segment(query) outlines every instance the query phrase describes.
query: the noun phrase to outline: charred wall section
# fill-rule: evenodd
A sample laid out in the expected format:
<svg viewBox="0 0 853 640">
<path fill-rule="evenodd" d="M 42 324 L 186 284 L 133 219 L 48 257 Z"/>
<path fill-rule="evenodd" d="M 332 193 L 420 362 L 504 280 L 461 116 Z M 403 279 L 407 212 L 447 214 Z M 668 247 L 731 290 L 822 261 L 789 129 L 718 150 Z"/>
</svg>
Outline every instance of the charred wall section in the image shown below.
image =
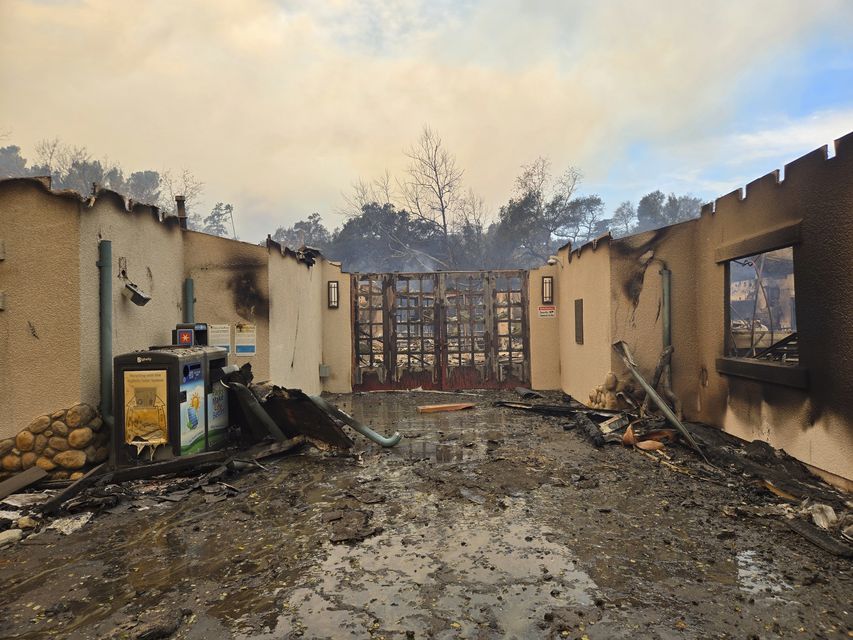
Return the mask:
<svg viewBox="0 0 853 640">
<path fill-rule="evenodd" d="M 164 218 L 156 207 L 134 203 L 115 192 L 97 189 L 91 196 L 51 191 L 48 179 L 15 179 L 0 181 L 0 238 L 6 253 L 0 261 L 0 363 L 0 440 L 13 437 L 36 418 L 60 406 L 99 403 L 99 331 L 98 242 L 108 240 L 112 242 L 113 312 L 113 354 L 118 354 L 170 343 L 172 328 L 184 319 L 183 288 L 185 278 L 192 277 L 195 285 L 195 320 L 230 326 L 232 347 L 231 363 L 251 363 L 257 377 L 319 394 L 324 388 L 319 366 L 327 357 L 336 362 L 330 387 L 339 392 L 350 391 L 350 352 L 338 347 L 351 344 L 351 327 L 346 306 L 334 312 L 326 309 L 326 282 L 334 276 L 342 281 L 339 267 L 326 272 L 324 259 L 312 251 L 296 252 L 276 246 L 264 247 L 182 230 L 175 217 Z M 253 327 L 255 355 L 245 356 L 233 354 L 236 326 Z M 152 298 L 143 306 L 136 306 L 121 293 L 130 281 Z M 341 305 L 348 305 L 346 287 L 341 287 Z"/>
<path fill-rule="evenodd" d="M 673 385 L 683 403 L 686 418 L 717 425 L 747 440 L 762 439 L 819 469 L 844 478 L 853 479 L 853 369 L 853 305 L 853 285 L 853 134 L 835 141 L 833 158 L 824 146 L 785 166 L 784 180 L 778 171 L 770 173 L 704 207 L 700 219 L 653 232 L 612 242 L 613 340 L 626 340 L 644 372 L 653 369 L 662 345 L 660 267 L 665 263 L 672 272 Z M 718 359 L 725 355 L 727 291 L 726 268 L 719 255 L 743 247 L 754 247 L 780 236 L 785 229 L 797 229 L 798 238 L 793 246 L 800 366 L 807 371 L 808 385 L 803 389 L 760 380 L 752 380 L 718 371 Z M 615 371 L 619 370 L 618 361 L 611 359 Z"/>
</svg>

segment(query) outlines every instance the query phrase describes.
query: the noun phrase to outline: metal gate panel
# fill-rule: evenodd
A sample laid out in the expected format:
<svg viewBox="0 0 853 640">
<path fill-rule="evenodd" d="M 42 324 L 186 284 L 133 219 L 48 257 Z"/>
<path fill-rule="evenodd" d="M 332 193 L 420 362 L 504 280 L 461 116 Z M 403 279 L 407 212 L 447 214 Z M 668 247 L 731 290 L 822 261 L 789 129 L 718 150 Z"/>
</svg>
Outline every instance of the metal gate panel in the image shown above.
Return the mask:
<svg viewBox="0 0 853 640">
<path fill-rule="evenodd" d="M 405 388 L 446 389 L 508 387 L 527 384 L 529 380 L 529 324 L 527 315 L 528 277 L 526 271 L 497 271 L 493 272 L 467 272 L 356 274 L 352 275 L 354 331 L 354 386 L 355 390 Z"/>
</svg>

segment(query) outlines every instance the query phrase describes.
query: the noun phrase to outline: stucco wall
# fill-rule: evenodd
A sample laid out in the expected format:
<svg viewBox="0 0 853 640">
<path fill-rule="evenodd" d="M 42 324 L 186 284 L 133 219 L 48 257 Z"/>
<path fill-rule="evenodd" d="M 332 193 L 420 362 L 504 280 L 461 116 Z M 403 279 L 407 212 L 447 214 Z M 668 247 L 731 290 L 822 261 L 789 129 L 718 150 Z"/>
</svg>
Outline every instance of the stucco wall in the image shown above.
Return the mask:
<svg viewBox="0 0 853 640">
<path fill-rule="evenodd" d="M 5 308 L 0 311 L 0 438 L 10 437 L 27 426 L 34 417 L 74 404 L 80 399 L 80 308 L 79 304 L 80 276 L 77 266 L 80 200 L 75 196 L 51 196 L 41 184 L 26 180 L 10 180 L 0 183 L 0 239 L 5 245 L 5 259 L 0 261 L 0 292 L 5 293 Z"/>
<path fill-rule="evenodd" d="M 322 355 L 321 289 L 323 285 L 322 266 L 319 261 L 310 267 L 289 255 L 283 255 L 276 245 L 272 244 L 269 250 L 270 321 L 270 377 L 276 384 L 290 388 L 298 388 L 309 394 L 318 394 L 322 391 L 319 376 L 319 365 Z"/>
<path fill-rule="evenodd" d="M 329 366 L 331 375 L 323 383 L 323 390 L 334 393 L 349 393 L 352 389 L 353 340 L 352 335 L 353 327 L 352 310 L 352 294 L 349 274 L 342 273 L 339 264 L 323 261 L 323 281 L 321 287 L 321 304 L 323 324 L 323 337 L 322 362 Z M 339 282 L 339 309 L 329 309 L 327 303 L 327 282 L 333 280 Z"/>
<path fill-rule="evenodd" d="M 642 371 L 650 375 L 662 347 L 660 266 L 665 263 L 672 272 L 673 388 L 682 401 L 685 418 L 719 426 L 746 440 L 762 439 L 820 470 L 853 480 L 853 360 L 848 355 L 853 352 L 853 275 L 853 134 L 837 141 L 835 157 L 827 159 L 826 149 L 819 149 L 785 166 L 784 181 L 775 171 L 703 208 L 701 219 L 612 242 L 612 338 L 628 342 Z M 800 221 L 800 242 L 794 248 L 797 323 L 801 364 L 808 370 L 809 386 L 804 390 L 717 373 L 716 360 L 724 354 L 726 277 L 724 264 L 716 262 L 716 249 L 765 235 L 771 231 Z M 614 370 L 625 375 L 617 357 L 612 358 Z M 651 251 L 651 261 L 643 270 L 642 266 Z"/>
<path fill-rule="evenodd" d="M 529 305 L 528 314 L 530 326 L 530 354 L 531 388 L 541 390 L 560 389 L 560 331 L 559 324 L 567 312 L 567 308 L 559 304 L 558 284 L 560 264 L 550 266 L 545 266 L 529 271 Z M 554 304 L 557 308 L 557 316 L 552 318 L 539 316 L 539 307 L 543 305 L 542 298 L 542 278 L 546 275 L 554 278 Z"/>
<path fill-rule="evenodd" d="M 181 231 L 176 223 L 162 224 L 152 207 L 137 204 L 129 213 L 122 198 L 113 192 L 101 192 L 90 208 L 86 206 L 81 213 L 79 251 L 80 295 L 79 299 L 80 323 L 81 401 L 97 405 L 100 399 L 99 338 L 99 299 L 98 244 L 100 240 L 110 240 L 112 244 L 113 310 L 113 332 L 112 347 L 114 355 L 171 343 L 171 331 L 182 318 L 183 246 Z M 122 292 L 128 279 L 152 298 L 145 306 L 134 305 Z"/>
<path fill-rule="evenodd" d="M 181 285 L 185 276 L 194 280 L 195 300 L 194 321 L 212 324 L 231 324 L 232 345 L 234 338 L 234 325 L 241 323 L 255 324 L 257 333 L 257 347 L 255 356 L 238 356 L 232 351 L 228 363 L 240 365 L 250 362 L 256 381 L 270 380 L 270 309 L 268 251 L 265 247 L 236 241 L 191 231 L 183 231 L 184 249 L 184 272 L 178 280 Z"/>
<path fill-rule="evenodd" d="M 611 362 L 611 298 L 610 293 L 611 279 L 610 248 L 607 242 L 601 242 L 594 248 L 590 245 L 571 253 L 564 248 L 558 255 L 563 266 L 559 276 L 559 288 L 558 306 L 561 311 L 559 315 L 560 369 L 560 382 L 562 390 L 584 402 L 588 402 L 590 390 L 603 383 Z M 576 344 L 574 309 L 575 299 L 584 299 L 584 344 Z"/>
<path fill-rule="evenodd" d="M 696 287 L 696 273 L 695 246 L 697 239 L 698 221 L 694 220 L 665 228 L 611 241 L 611 268 L 612 332 L 613 342 L 622 340 L 627 343 L 641 371 L 647 378 L 651 378 L 663 347 L 663 329 L 664 319 L 662 273 L 664 266 L 671 271 L 671 325 L 672 343 L 675 348 L 672 358 L 673 390 L 694 412 L 699 410 L 698 393 L 700 364 L 699 359 L 696 299 L 704 293 Z M 618 356 L 611 351 L 612 370 L 623 380 L 630 380 L 631 376 Z"/>
<path fill-rule="evenodd" d="M 748 184 L 743 200 L 740 190 L 717 200 L 713 210 L 706 206 L 700 219 L 697 258 L 701 265 L 698 284 L 703 294 L 697 298 L 697 327 L 700 337 L 700 357 L 706 382 L 700 386 L 701 411 L 696 416 L 746 439 L 764 439 L 816 468 L 853 480 L 853 360 L 850 356 L 853 351 L 853 274 L 853 133 L 835 144 L 835 156 L 827 160 L 827 148 L 821 148 L 785 166 L 783 182 L 775 172 Z M 797 323 L 801 364 L 809 371 L 809 389 L 803 390 L 756 382 L 716 373 L 715 358 L 722 354 L 724 333 L 724 267 L 713 262 L 716 247 L 749 238 L 801 219 L 801 241 L 794 249 Z"/>
</svg>

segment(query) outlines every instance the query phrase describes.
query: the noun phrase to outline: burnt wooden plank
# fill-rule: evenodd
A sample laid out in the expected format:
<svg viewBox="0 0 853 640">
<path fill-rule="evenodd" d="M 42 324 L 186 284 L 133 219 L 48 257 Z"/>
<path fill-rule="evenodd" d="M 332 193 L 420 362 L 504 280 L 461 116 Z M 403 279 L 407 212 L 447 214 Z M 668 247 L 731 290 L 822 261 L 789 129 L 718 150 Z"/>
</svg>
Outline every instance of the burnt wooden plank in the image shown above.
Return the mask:
<svg viewBox="0 0 853 640">
<path fill-rule="evenodd" d="M 82 477 L 54 496 L 42 505 L 41 512 L 46 515 L 51 514 L 59 510 L 62 505 L 69 500 L 77 495 L 85 489 L 94 484 L 104 472 L 108 464 L 104 462 L 93 468 Z"/>
<path fill-rule="evenodd" d="M 128 467 L 118 469 L 111 473 L 107 474 L 112 482 L 122 482 L 153 477 L 161 475 L 181 472 L 206 465 L 219 463 L 227 459 L 231 453 L 226 450 L 219 450 L 175 458 L 171 460 Z"/>
<path fill-rule="evenodd" d="M 47 476 L 47 472 L 43 469 L 37 466 L 33 466 L 26 470 L 19 473 L 0 483 L 0 499 L 4 498 L 31 485 Z"/>
</svg>

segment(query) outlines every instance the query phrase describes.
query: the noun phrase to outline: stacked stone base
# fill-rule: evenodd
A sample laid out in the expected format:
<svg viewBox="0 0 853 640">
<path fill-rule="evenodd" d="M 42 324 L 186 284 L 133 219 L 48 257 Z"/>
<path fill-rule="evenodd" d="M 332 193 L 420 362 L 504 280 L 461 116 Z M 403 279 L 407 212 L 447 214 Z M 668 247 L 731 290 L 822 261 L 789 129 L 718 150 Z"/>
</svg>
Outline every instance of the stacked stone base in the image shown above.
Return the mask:
<svg viewBox="0 0 853 640">
<path fill-rule="evenodd" d="M 76 479 L 82 476 L 87 468 L 106 460 L 109 455 L 109 434 L 96 410 L 87 404 L 77 404 L 70 408 L 36 418 L 13 438 L 0 440 L 0 479 L 8 477 L 34 466 L 44 469 L 51 479 Z"/>
</svg>

